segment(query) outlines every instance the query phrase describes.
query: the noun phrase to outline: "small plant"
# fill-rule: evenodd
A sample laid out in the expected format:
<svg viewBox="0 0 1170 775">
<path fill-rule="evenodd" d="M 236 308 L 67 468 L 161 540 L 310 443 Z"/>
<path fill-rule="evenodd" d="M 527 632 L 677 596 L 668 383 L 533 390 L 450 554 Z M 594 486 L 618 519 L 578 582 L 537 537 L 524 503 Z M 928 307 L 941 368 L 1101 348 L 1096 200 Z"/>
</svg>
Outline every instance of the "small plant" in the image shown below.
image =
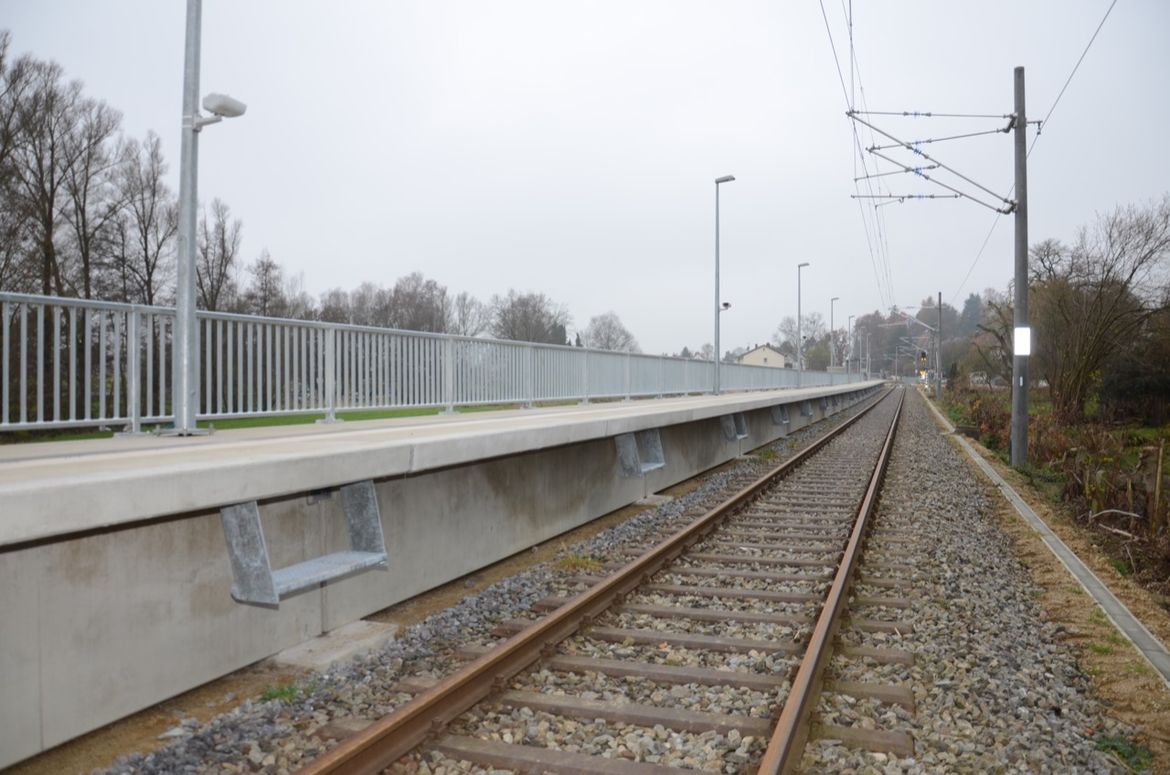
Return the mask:
<svg viewBox="0 0 1170 775">
<path fill-rule="evenodd" d="M 1120 633 L 1113 631 L 1106 635 L 1106 640 L 1115 645 L 1120 645 L 1124 644 L 1125 640 Z"/>
<path fill-rule="evenodd" d="M 577 572 L 594 573 L 600 571 L 603 566 L 601 561 L 587 555 L 575 553 L 568 553 L 556 560 L 554 567 L 559 570 L 567 572 Z"/>
<path fill-rule="evenodd" d="M 777 457 L 777 454 L 775 450 L 769 447 L 759 452 L 757 456 L 760 461 L 764 463 L 771 463 L 775 461 Z"/>
<path fill-rule="evenodd" d="M 1153 762 L 1153 753 L 1147 748 L 1122 736 L 1108 735 L 1097 736 L 1095 741 L 1097 749 L 1113 755 L 1133 771 L 1149 770 Z"/>
<path fill-rule="evenodd" d="M 1139 675 L 1151 675 L 1151 668 L 1147 665 L 1139 663 L 1131 663 L 1125 668 L 1128 673 Z"/>
<path fill-rule="evenodd" d="M 280 700 L 287 703 L 291 703 L 301 693 L 298 687 L 294 682 L 280 686 L 268 687 L 260 696 L 261 701 L 266 702 L 274 700 Z"/>
<path fill-rule="evenodd" d="M 1132 575 L 1133 571 L 1129 563 L 1124 560 L 1116 558 L 1109 561 L 1112 566 L 1121 576 L 1126 577 Z"/>
<path fill-rule="evenodd" d="M 1113 649 L 1112 646 L 1100 643 L 1088 643 L 1088 649 L 1094 653 L 1100 655 L 1109 655 L 1113 653 Z"/>
<path fill-rule="evenodd" d="M 1104 613 L 1098 608 L 1093 608 L 1089 615 L 1090 621 L 1097 624 L 1107 624 L 1108 621 Z"/>
</svg>

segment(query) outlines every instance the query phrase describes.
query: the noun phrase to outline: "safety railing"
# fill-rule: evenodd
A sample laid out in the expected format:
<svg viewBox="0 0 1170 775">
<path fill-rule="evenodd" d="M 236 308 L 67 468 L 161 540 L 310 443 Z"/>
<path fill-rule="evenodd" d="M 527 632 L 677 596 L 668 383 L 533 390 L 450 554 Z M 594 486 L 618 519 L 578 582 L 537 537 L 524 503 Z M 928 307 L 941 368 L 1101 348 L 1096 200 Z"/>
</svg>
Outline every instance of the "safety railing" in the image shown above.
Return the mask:
<svg viewBox="0 0 1170 775">
<path fill-rule="evenodd" d="M 527 404 L 550 401 L 649 397 L 710 392 L 713 381 L 712 362 L 560 346 L 199 311 L 199 420 L 315 412 L 332 419 L 338 411 L 490 404 Z M 130 431 L 170 421 L 175 309 L 64 298 L 0 293 L 0 431 L 117 425 Z M 860 376 L 730 364 L 720 364 L 722 389 L 736 391 L 797 387 L 836 384 L 860 380 Z"/>
</svg>

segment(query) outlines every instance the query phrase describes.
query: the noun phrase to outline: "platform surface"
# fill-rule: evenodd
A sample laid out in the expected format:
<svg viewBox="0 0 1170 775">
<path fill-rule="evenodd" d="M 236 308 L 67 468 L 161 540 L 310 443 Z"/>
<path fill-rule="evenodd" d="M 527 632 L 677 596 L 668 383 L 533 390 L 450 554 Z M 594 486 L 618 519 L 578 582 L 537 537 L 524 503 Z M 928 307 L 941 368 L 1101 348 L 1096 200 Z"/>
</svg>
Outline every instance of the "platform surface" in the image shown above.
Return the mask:
<svg viewBox="0 0 1170 775">
<path fill-rule="evenodd" d="M 146 436 L 142 437 L 0 445 L 0 547 L 147 519 L 217 508 L 223 505 L 299 493 L 367 479 L 409 474 L 630 432 L 855 391 L 881 383 L 872 381 L 845 385 L 473 413 L 218 431 L 212 435 L 186 438 Z"/>
</svg>

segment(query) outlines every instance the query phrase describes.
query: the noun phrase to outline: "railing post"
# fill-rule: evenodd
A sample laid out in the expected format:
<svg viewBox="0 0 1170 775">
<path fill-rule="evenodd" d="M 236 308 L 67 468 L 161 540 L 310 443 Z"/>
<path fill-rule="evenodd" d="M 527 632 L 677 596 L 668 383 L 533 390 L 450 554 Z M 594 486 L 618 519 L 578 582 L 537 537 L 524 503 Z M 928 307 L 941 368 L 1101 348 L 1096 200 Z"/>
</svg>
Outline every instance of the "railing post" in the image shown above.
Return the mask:
<svg viewBox="0 0 1170 775">
<path fill-rule="evenodd" d="M 624 376 L 625 380 L 625 394 L 624 401 L 631 401 L 631 356 L 628 350 L 625 354 L 625 361 L 624 366 L 625 372 Z"/>
<path fill-rule="evenodd" d="M 535 396 L 535 346 L 528 343 L 525 347 L 527 353 L 526 386 L 526 391 L 527 400 L 523 407 L 527 408 L 533 408 Z"/>
<path fill-rule="evenodd" d="M 137 309 L 132 309 L 128 316 L 127 345 L 128 363 L 127 367 L 129 383 L 127 393 L 129 424 L 127 430 L 128 434 L 136 434 L 140 433 L 139 354 L 140 346 L 138 325 L 139 315 Z"/>
<path fill-rule="evenodd" d="M 582 368 L 583 376 L 583 389 L 582 393 L 583 397 L 581 403 L 587 405 L 590 403 L 589 360 L 589 350 L 585 349 L 583 353 L 583 364 Z"/>
<path fill-rule="evenodd" d="M 445 402 L 445 414 L 454 414 L 455 388 L 454 355 L 455 341 L 449 337 L 442 340 L 443 346 L 443 391 Z"/>
<path fill-rule="evenodd" d="M 658 361 L 659 365 L 659 386 L 658 397 L 659 399 L 663 398 L 665 390 L 665 369 L 666 357 L 660 357 Z"/>
<path fill-rule="evenodd" d="M 323 422 L 330 423 L 337 422 L 335 411 L 336 399 L 336 371 L 337 367 L 336 348 L 336 328 L 331 327 L 326 330 L 325 353 L 325 368 L 324 372 L 326 400 L 326 416 Z"/>
</svg>

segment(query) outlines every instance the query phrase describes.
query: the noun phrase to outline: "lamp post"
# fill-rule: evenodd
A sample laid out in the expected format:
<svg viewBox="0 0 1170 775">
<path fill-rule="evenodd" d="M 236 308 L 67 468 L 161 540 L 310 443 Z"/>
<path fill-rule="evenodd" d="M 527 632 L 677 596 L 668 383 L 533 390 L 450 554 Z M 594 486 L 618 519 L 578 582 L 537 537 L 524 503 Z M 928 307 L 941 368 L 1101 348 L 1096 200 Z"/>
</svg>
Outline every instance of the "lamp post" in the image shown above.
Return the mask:
<svg viewBox="0 0 1170 775">
<path fill-rule="evenodd" d="M 720 314 L 730 305 L 723 305 L 720 298 L 720 205 L 719 200 L 720 184 L 734 181 L 735 177 L 731 174 L 715 179 L 716 198 L 715 219 L 715 242 L 714 333 L 714 373 L 713 394 L 720 395 L 720 362 L 721 358 L 720 343 Z"/>
<path fill-rule="evenodd" d="M 835 345 L 834 310 L 834 306 L 839 297 L 832 297 L 830 301 L 830 335 L 829 339 L 830 351 L 830 367 L 835 367 Z"/>
<path fill-rule="evenodd" d="M 172 369 L 172 411 L 175 419 L 169 434 L 184 436 L 197 434 L 196 418 L 199 401 L 199 335 L 196 317 L 196 280 L 195 257 L 197 193 L 198 135 L 203 126 L 243 114 L 247 108 L 243 103 L 222 94 L 208 94 L 203 101 L 203 107 L 214 115 L 210 117 L 200 115 L 198 102 L 200 62 L 201 0 L 187 0 L 183 101 L 182 107 L 176 305 Z"/>
<path fill-rule="evenodd" d="M 846 373 L 850 374 L 849 364 L 854 355 L 854 345 L 853 322 L 855 315 L 848 316 L 847 328 L 847 332 L 849 340 L 848 353 L 846 360 Z"/>
<path fill-rule="evenodd" d="M 803 262 L 798 264 L 798 304 L 797 327 L 797 369 L 798 373 L 797 382 L 798 387 L 802 385 L 803 365 L 802 313 L 801 308 L 801 269 L 809 265 L 809 262 Z"/>
</svg>

